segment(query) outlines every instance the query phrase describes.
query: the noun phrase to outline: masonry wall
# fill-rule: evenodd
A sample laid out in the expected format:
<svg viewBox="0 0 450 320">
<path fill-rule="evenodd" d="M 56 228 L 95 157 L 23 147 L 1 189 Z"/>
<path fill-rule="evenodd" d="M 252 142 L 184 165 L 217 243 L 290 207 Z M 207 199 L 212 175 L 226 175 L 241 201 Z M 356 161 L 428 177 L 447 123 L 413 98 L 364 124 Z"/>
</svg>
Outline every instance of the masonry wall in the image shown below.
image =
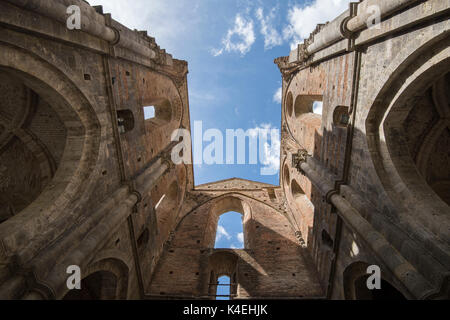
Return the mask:
<svg viewBox="0 0 450 320">
<path fill-rule="evenodd" d="M 203 185 L 201 191 L 193 191 L 192 196 L 208 199 L 202 201 L 191 211 L 185 214 L 174 233 L 173 238 L 167 245 L 154 275 L 149 289 L 152 296 L 160 296 L 184 298 L 194 297 L 205 299 L 214 298 L 208 295 L 211 274 L 234 276 L 227 271 L 219 271 L 211 264 L 213 255 L 229 253 L 237 259 L 234 271 L 237 276 L 237 299 L 264 297 L 268 298 L 299 297 L 318 298 L 322 296 L 322 289 L 318 281 L 309 254 L 300 244 L 293 231 L 292 227 L 282 211 L 277 211 L 278 199 L 273 202 L 267 200 L 268 194 L 265 190 L 243 191 L 236 193 L 225 191 L 206 191 L 209 185 Z M 243 216 L 243 221 L 245 249 L 214 249 L 217 224 L 220 215 L 228 211 L 239 211 Z M 243 202 L 244 209 L 239 210 L 234 204 Z M 233 180 L 225 182 L 225 185 L 233 185 Z M 230 205 L 221 205 L 224 201 Z M 221 209 L 217 211 L 218 203 Z"/>
<path fill-rule="evenodd" d="M 210 284 L 220 275 L 229 275 L 237 284 L 234 298 L 317 298 L 350 299 L 361 298 L 355 281 L 366 276 L 367 265 L 379 265 L 384 283 L 399 297 L 414 299 L 448 299 L 450 272 L 448 185 L 450 176 L 448 162 L 449 73 L 450 69 L 448 3 L 438 0 L 392 2 L 405 4 L 392 11 L 381 1 L 382 17 L 380 28 L 358 27 L 367 1 L 355 3 L 333 22 L 320 26 L 287 57 L 276 59 L 283 76 L 283 94 L 280 187 L 235 178 L 195 187 L 191 165 L 173 165 L 169 155 L 178 141 L 170 141 L 175 128 L 190 129 L 186 62 L 171 58 L 146 32 L 130 30 L 85 1 L 75 0 L 99 30 L 68 31 L 57 9 L 43 12 L 40 6 L 26 7 L 20 2 L 0 1 L 0 92 L 6 98 L 0 116 L 0 299 L 93 299 L 214 298 Z M 213 249 L 219 215 L 234 210 L 243 214 L 245 249 Z M 91 292 L 69 292 L 66 285 L 68 265 L 80 266 L 83 286 L 97 288 Z M 155 105 L 156 117 L 145 121 L 143 107 Z M 323 101 L 322 115 L 313 113 L 313 101 Z M 55 9 L 67 1 L 54 1 Z"/>
<path fill-rule="evenodd" d="M 129 52 L 125 49 L 112 46 L 106 41 L 81 31 L 70 32 L 63 24 L 53 19 L 2 1 L 0 19 L 3 23 L 0 29 L 0 66 L 28 87 L 61 118 L 68 135 L 66 140 L 48 134 L 46 129 L 57 128 L 37 114 L 31 123 L 36 139 L 50 150 L 58 165 L 53 178 L 42 187 L 35 201 L 31 201 L 25 209 L 21 208 L 0 225 L 0 297 L 5 298 L 62 299 L 68 291 L 66 284 L 68 265 L 79 265 L 83 279 L 88 279 L 91 274 L 108 272 L 114 276 L 117 291 L 114 297 L 120 299 L 144 297 L 144 284 L 148 283 L 162 247 L 175 223 L 177 211 L 183 199 L 187 183 L 187 169 L 183 166 L 167 165 L 165 153 L 170 152 L 170 134 L 177 127 L 189 128 L 189 117 L 186 81 L 187 65 L 184 61 L 174 60 L 156 45 L 153 39 L 143 33 L 133 32 L 104 15 L 107 21 L 131 39 L 146 45 L 159 54 L 152 60 Z M 170 118 L 156 127 L 144 119 L 142 106 L 157 104 L 164 99 L 169 102 Z M 154 207 L 161 196 L 167 193 L 172 182 L 176 182 L 175 196 L 158 216 L 173 215 L 168 219 L 159 221 Z M 131 110 L 134 124 L 127 132 L 121 132 L 118 110 Z M 104 14 L 87 7 L 97 17 Z M 17 168 L 18 163 L 9 162 L 4 165 Z M 146 184 L 136 184 L 138 178 Z M 22 17 L 18 20 L 11 19 L 18 15 Z M 115 50 L 115 58 L 109 54 Z M 44 157 L 42 161 L 51 161 Z"/>
<path fill-rule="evenodd" d="M 406 298 L 416 298 L 445 296 L 448 283 L 448 229 L 447 224 L 449 208 L 441 192 L 444 182 L 434 184 L 433 179 L 446 182 L 448 167 L 441 152 L 431 146 L 439 141 L 446 146 L 446 131 L 437 129 L 444 106 L 437 101 L 447 101 L 442 92 L 448 70 L 448 56 L 444 48 L 448 47 L 448 19 L 438 17 L 397 32 L 395 27 L 419 17 L 425 18 L 438 11 L 442 3 L 427 2 L 406 8 L 382 21 L 380 28 L 366 29 L 350 38 L 348 50 L 342 50 L 342 41 L 308 57 L 302 61 L 287 63 L 287 57 L 276 60 L 283 74 L 283 129 L 282 148 L 283 158 L 281 176 L 288 205 L 313 258 L 323 286 L 327 288 L 327 297 L 335 299 L 351 299 L 347 276 L 354 266 L 360 263 L 380 266 L 383 278 Z M 323 95 L 322 125 L 316 132 L 315 139 L 304 133 L 310 131 L 312 121 L 306 122 L 289 115 L 290 93 L 295 101 L 297 95 Z M 334 199 L 338 197 L 347 204 L 353 214 L 362 216 L 371 226 L 373 233 L 362 232 L 360 227 L 349 220 L 348 211 L 336 207 Z M 293 197 L 292 179 L 302 187 L 309 201 Z M 421 284 L 411 285 L 414 281 L 400 275 L 401 268 L 414 270 Z M 341 107 L 347 107 L 348 123 L 338 123 Z M 310 156 L 296 163 L 293 159 L 299 150 L 305 150 Z M 375 233 L 381 234 L 388 244 L 382 245 L 374 240 Z M 433 176 L 433 163 L 440 162 L 440 173 Z M 310 44 L 323 27 L 319 27 L 305 43 Z M 422 145 L 430 145 L 428 152 Z"/>
</svg>

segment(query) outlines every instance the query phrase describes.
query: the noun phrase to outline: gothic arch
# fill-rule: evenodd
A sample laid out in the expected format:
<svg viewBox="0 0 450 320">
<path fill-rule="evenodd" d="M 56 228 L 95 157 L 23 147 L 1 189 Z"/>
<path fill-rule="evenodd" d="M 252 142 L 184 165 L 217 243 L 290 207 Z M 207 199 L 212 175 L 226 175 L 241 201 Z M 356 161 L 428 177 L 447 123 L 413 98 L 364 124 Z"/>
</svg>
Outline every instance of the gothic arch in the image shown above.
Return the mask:
<svg viewBox="0 0 450 320">
<path fill-rule="evenodd" d="M 66 132 L 66 146 L 58 167 L 52 178 L 37 198 L 17 214 L 0 225 L 0 238 L 6 251 L 17 252 L 23 248 L 27 248 L 29 241 L 36 236 L 42 236 L 45 230 L 49 230 L 48 226 L 67 212 L 67 208 L 72 200 L 80 197 L 86 190 L 86 180 L 93 171 L 99 153 L 101 129 L 90 99 L 83 94 L 72 80 L 82 82 L 76 75 L 67 76 L 69 70 L 56 68 L 65 65 L 55 58 L 53 66 L 28 51 L 8 45 L 0 44 L 0 68 L 21 81 L 29 88 L 45 100 L 57 114 L 64 125 Z"/>
<path fill-rule="evenodd" d="M 399 208 L 399 218 L 412 224 L 419 223 L 445 242 L 449 242 L 450 228 L 449 205 L 444 202 L 445 200 L 437 194 L 438 186 L 433 191 L 433 186 L 428 183 L 423 175 L 423 155 L 415 157 L 407 127 L 412 122 L 407 120 L 413 113 L 420 100 L 428 90 L 436 93 L 435 87 L 443 85 L 434 81 L 443 78 L 449 80 L 446 76 L 450 71 L 450 37 L 444 33 L 416 49 L 413 54 L 409 54 L 407 59 L 403 58 L 405 54 L 399 54 L 385 70 L 390 70 L 384 85 L 379 92 L 369 112 L 366 122 L 366 132 L 369 150 L 373 156 L 372 160 L 380 180 L 385 188 L 387 194 Z M 426 141 L 422 145 L 435 146 L 439 136 L 437 132 L 442 133 L 447 124 L 443 121 L 439 120 L 424 137 L 419 137 L 418 141 Z M 434 100 L 443 98 L 432 93 Z M 420 147 L 419 152 L 428 152 Z M 440 169 L 449 171 L 448 166 Z M 404 48 L 406 53 L 412 48 Z"/>
<path fill-rule="evenodd" d="M 236 282 L 238 278 L 238 264 L 239 256 L 230 250 L 220 250 L 218 251 L 214 251 L 208 258 L 208 272 L 210 275 L 208 289 L 208 294 L 211 298 L 216 294 L 217 290 L 217 285 L 215 285 L 220 277 L 225 276 L 230 277 L 230 282 L 234 284 L 230 286 L 230 295 L 237 295 L 237 289 L 238 284 Z"/>
<path fill-rule="evenodd" d="M 381 284 L 381 289 L 368 290 L 367 286 L 367 279 L 369 275 L 367 271 L 369 264 L 365 262 L 358 261 L 351 264 L 345 269 L 343 274 L 344 296 L 346 300 L 406 300 L 405 295 L 382 276 L 380 280 Z"/>
<path fill-rule="evenodd" d="M 210 218 L 207 225 L 206 230 L 209 230 L 205 234 L 204 238 L 204 242 L 205 246 L 209 248 L 213 248 L 215 243 L 216 233 L 218 221 L 221 215 L 226 213 L 232 211 L 240 213 L 243 217 L 244 246 L 244 248 L 250 248 L 250 243 L 248 235 L 248 226 L 251 221 L 252 217 L 252 211 L 250 206 L 247 201 L 243 200 L 242 198 L 232 194 L 228 194 L 214 199 L 210 209 L 209 214 Z"/>
<path fill-rule="evenodd" d="M 321 136 L 322 124 L 322 115 L 314 112 L 314 102 L 321 102 L 325 101 L 324 96 L 324 91 L 321 87 L 317 92 L 304 92 L 303 86 L 296 75 L 287 84 L 285 91 L 284 108 L 284 117 L 287 125 L 287 129 L 293 139 L 298 145 L 307 150 L 310 154 L 314 154 L 314 147 L 316 143 L 316 136 Z"/>
<path fill-rule="evenodd" d="M 182 126 L 184 105 L 183 98 L 173 80 L 166 75 L 150 70 L 140 70 L 139 77 L 145 79 L 145 82 L 137 81 L 139 88 L 139 103 L 138 110 L 134 110 L 135 117 L 139 123 L 139 127 L 145 132 L 150 149 L 153 149 L 153 155 L 157 154 L 165 149 L 171 142 L 171 136 L 174 131 Z M 154 118 L 149 119 L 145 119 L 144 114 L 144 107 L 153 105 L 155 112 Z"/>
<path fill-rule="evenodd" d="M 81 300 L 85 299 L 94 300 L 123 300 L 127 299 L 129 276 L 129 268 L 124 262 L 116 258 L 105 258 L 88 266 L 86 270 L 82 270 L 81 290 L 77 290 L 65 291 L 62 297 L 63 300 Z"/>
</svg>

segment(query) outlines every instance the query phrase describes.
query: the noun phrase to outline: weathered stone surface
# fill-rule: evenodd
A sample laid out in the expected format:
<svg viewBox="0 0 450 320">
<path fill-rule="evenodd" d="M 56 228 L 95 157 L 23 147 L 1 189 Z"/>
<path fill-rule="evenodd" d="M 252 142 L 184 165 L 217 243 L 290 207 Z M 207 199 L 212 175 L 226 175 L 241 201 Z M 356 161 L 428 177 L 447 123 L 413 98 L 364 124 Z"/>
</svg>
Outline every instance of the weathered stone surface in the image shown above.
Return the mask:
<svg viewBox="0 0 450 320">
<path fill-rule="evenodd" d="M 448 14 L 450 8 L 441 1 L 361 1 L 334 20 L 318 27 L 290 56 L 275 59 L 282 73 L 283 91 L 280 187 L 236 178 L 194 187 L 193 166 L 169 162 L 174 128 L 190 129 L 187 81 L 187 62 L 174 59 L 144 32 L 132 31 L 85 2 L 73 0 L 83 8 L 90 26 L 85 31 L 68 31 L 59 15 L 67 0 L 1 1 L 0 6 L 0 211 L 0 299 L 214 299 L 216 280 L 223 274 L 233 279 L 232 298 L 299 298 L 362 299 L 392 298 L 427 299 L 449 298 L 450 255 L 449 163 L 450 137 L 449 121 L 450 37 Z M 244 249 L 213 249 L 219 216 L 231 210 L 243 214 Z M 363 286 L 369 265 L 381 267 L 382 291 L 370 292 Z M 69 291 L 66 284 L 68 266 L 79 265 L 82 273 L 82 286 L 91 290 Z M 364 6 L 380 3 L 382 16 L 380 28 L 366 28 Z M 155 106 L 156 117 L 145 120 L 144 106 Z M 323 114 L 313 114 L 313 101 L 323 101 Z"/>
</svg>

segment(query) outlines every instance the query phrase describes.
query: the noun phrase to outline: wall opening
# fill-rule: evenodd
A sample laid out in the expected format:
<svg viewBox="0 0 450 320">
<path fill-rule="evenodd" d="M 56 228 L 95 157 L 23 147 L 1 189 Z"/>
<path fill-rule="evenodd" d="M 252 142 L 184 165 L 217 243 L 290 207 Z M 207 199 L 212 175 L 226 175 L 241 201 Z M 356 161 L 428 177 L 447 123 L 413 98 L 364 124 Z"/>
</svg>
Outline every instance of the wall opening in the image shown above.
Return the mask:
<svg viewBox="0 0 450 320">
<path fill-rule="evenodd" d="M 231 288 L 232 284 L 231 280 L 229 276 L 220 276 L 217 282 L 216 299 L 217 300 L 231 300 L 231 292 L 232 292 Z"/>
<path fill-rule="evenodd" d="M 288 165 L 286 165 L 284 166 L 283 175 L 283 179 L 286 186 L 289 187 L 290 181 L 290 174 Z"/>
<path fill-rule="evenodd" d="M 215 243 L 215 248 L 243 249 L 244 247 L 243 217 L 240 213 L 231 211 L 223 214 L 220 217 L 217 225 Z"/>
<path fill-rule="evenodd" d="M 365 275 L 356 279 L 354 283 L 355 289 L 355 300 L 406 300 L 406 298 L 395 288 L 388 282 L 381 278 L 381 289 L 377 289 L 369 290 L 367 286 L 367 280 L 369 277 L 369 275 Z"/>
<path fill-rule="evenodd" d="M 315 101 L 314 100 L 312 109 L 314 114 L 322 115 L 323 107 L 323 102 L 321 101 Z"/>
<path fill-rule="evenodd" d="M 291 182 L 291 194 L 297 208 L 301 211 L 309 209 L 314 208 L 314 206 L 310 199 L 307 196 L 304 191 L 299 184 L 295 178 Z"/>
<path fill-rule="evenodd" d="M 172 120 L 172 106 L 169 100 L 165 99 L 156 99 L 147 105 L 143 107 L 144 119 L 147 122 L 151 125 L 157 127 L 164 125 L 168 123 Z"/>
<path fill-rule="evenodd" d="M 296 97 L 295 101 L 294 110 L 296 118 L 298 118 L 304 114 L 313 113 L 320 115 L 322 114 L 322 96 L 318 95 L 300 95 Z"/>
<path fill-rule="evenodd" d="M 344 127 L 344 128 L 348 126 L 350 119 L 349 112 L 349 108 L 344 106 L 338 106 L 334 109 L 333 116 L 333 124 L 337 127 Z"/>
<path fill-rule="evenodd" d="M 144 111 L 144 119 L 147 120 L 155 118 L 155 107 L 153 106 L 145 106 L 143 107 Z"/>
<path fill-rule="evenodd" d="M 295 201 L 303 199 L 305 196 L 305 194 L 303 190 L 295 179 L 291 181 L 291 194 Z"/>
<path fill-rule="evenodd" d="M 113 273 L 106 271 L 98 271 L 81 280 L 81 290 L 70 290 L 65 296 L 62 300 L 112 300 L 116 299 L 117 277 Z"/>
<path fill-rule="evenodd" d="M 286 99 L 286 116 L 292 116 L 293 112 L 293 97 L 292 92 L 289 92 Z"/>
<path fill-rule="evenodd" d="M 127 109 L 128 110 L 118 110 L 117 113 L 117 117 L 119 132 L 122 134 L 130 131 L 133 130 L 135 124 L 134 121 L 134 117 L 132 111 Z"/>
<path fill-rule="evenodd" d="M 364 262 L 359 261 L 353 263 L 346 268 L 343 274 L 344 292 L 345 299 L 350 300 L 406 300 L 405 296 L 391 284 L 384 279 L 381 279 L 381 288 L 370 290 L 367 285 L 367 280 L 370 276 L 367 271 L 369 264 Z"/>
<path fill-rule="evenodd" d="M 0 110 L 0 224 L 17 215 L 37 199 L 44 191 L 46 187 L 55 176 L 58 168 L 67 160 L 73 162 L 74 160 L 64 156 L 69 134 L 66 126 L 70 115 L 70 110 L 65 119 L 61 117 L 60 113 L 64 107 L 58 103 L 42 96 L 31 88 L 27 80 L 23 79 L 12 70 L 7 70 L 0 69 L 0 94 L 2 98 Z M 74 124 L 78 121 L 73 118 Z M 73 139 L 75 145 L 77 139 Z"/>
</svg>

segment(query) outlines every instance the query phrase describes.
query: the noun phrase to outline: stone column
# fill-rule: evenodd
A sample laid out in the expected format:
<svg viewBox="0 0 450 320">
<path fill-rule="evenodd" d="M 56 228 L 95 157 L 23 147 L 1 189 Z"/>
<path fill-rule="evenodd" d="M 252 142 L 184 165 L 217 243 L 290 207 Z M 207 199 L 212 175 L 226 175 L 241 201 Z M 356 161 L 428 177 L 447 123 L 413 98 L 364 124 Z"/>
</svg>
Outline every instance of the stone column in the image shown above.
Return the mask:
<svg viewBox="0 0 450 320">
<path fill-rule="evenodd" d="M 160 157 L 152 164 L 141 174 L 135 179 L 135 188 L 141 195 L 146 194 L 151 191 L 156 184 L 159 179 L 163 176 L 166 171 L 170 169 L 173 165 L 168 157 Z"/>
<path fill-rule="evenodd" d="M 433 286 L 417 271 L 415 267 L 408 262 L 386 239 L 383 235 L 376 230 L 352 205 L 335 190 L 333 184 L 325 179 L 318 171 L 318 166 L 308 164 L 313 162 L 312 157 L 306 156 L 298 160 L 296 165 L 315 186 L 320 190 L 322 194 L 327 196 L 327 200 L 333 204 L 337 209 L 337 213 L 342 219 L 347 227 L 357 234 L 373 252 L 379 260 L 383 262 L 396 278 L 400 280 L 413 296 L 419 299 L 424 299 L 435 292 Z"/>
</svg>

